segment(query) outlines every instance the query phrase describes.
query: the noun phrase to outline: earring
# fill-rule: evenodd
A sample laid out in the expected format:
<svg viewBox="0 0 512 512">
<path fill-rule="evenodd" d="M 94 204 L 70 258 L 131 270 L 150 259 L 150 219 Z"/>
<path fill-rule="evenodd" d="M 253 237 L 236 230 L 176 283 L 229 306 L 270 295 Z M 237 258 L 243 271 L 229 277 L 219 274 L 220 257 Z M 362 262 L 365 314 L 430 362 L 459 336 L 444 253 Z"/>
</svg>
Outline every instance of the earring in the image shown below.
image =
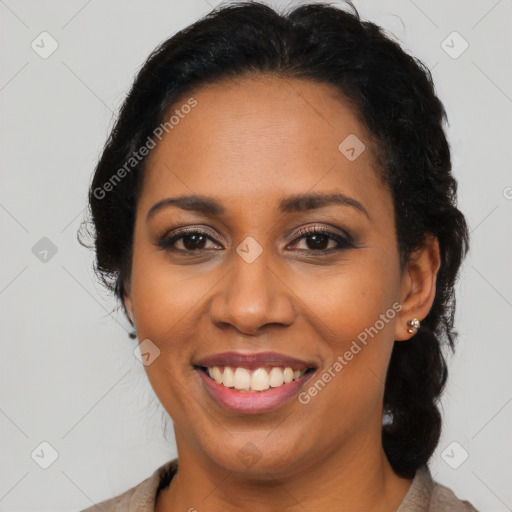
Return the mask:
<svg viewBox="0 0 512 512">
<path fill-rule="evenodd" d="M 408 325 L 411 326 L 408 328 L 408 332 L 412 334 L 416 334 L 416 333 L 420 327 L 420 321 L 416 318 L 411 319 L 413 320 L 408 321 Z"/>
</svg>

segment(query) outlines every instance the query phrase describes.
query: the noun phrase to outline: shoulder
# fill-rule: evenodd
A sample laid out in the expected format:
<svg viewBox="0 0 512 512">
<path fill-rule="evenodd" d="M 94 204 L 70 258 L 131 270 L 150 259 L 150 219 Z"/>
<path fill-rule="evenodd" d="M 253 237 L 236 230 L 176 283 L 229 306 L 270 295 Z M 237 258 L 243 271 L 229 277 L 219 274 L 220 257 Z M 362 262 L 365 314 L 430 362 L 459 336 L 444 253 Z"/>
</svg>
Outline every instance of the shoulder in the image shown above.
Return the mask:
<svg viewBox="0 0 512 512">
<path fill-rule="evenodd" d="M 433 490 L 430 505 L 429 512 L 441 512 L 445 511 L 456 512 L 479 512 L 472 506 L 471 502 L 459 500 L 452 490 L 446 487 L 436 483 Z"/>
<path fill-rule="evenodd" d="M 410 488 L 397 512 L 479 512 L 467 501 L 462 501 L 456 496 L 452 490 L 434 481 L 427 466 L 424 466 L 417 471 Z"/>
<path fill-rule="evenodd" d="M 169 483 L 177 470 L 177 458 L 166 463 L 155 470 L 152 475 L 143 481 L 119 495 L 96 504 L 80 512 L 96 512 L 100 510 L 103 512 L 154 512 L 155 499 L 158 491 Z"/>
</svg>

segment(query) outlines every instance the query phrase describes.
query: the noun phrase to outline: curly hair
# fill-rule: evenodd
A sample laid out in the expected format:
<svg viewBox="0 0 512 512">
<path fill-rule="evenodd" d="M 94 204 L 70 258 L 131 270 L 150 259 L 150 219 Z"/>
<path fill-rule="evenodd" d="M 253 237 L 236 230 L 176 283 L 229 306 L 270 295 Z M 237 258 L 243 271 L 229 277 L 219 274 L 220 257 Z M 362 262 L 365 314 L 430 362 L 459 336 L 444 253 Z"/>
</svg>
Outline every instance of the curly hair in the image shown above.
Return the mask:
<svg viewBox="0 0 512 512">
<path fill-rule="evenodd" d="M 96 260 L 95 269 L 100 279 L 117 297 L 123 307 L 124 284 L 131 271 L 133 232 L 137 201 L 143 180 L 145 157 L 111 187 L 113 171 L 121 168 L 145 142 L 179 99 L 208 83 L 251 74 L 272 73 L 281 77 L 306 79 L 331 85 L 339 91 L 368 129 L 381 176 L 391 192 L 394 205 L 396 233 L 402 271 L 412 252 L 421 246 L 426 234 L 434 235 L 439 241 L 441 262 L 433 305 L 417 333 L 407 343 L 395 341 L 386 378 L 383 405 L 386 419 L 382 429 L 382 445 L 396 474 L 412 478 L 419 467 L 427 463 L 439 441 L 442 426 L 438 403 L 447 378 L 443 347 L 454 348 L 455 285 L 461 264 L 469 248 L 469 236 L 465 218 L 456 205 L 457 183 L 451 173 L 450 149 L 443 128 L 447 113 L 435 92 L 430 72 L 424 64 L 408 54 L 378 26 L 361 19 L 355 7 L 347 0 L 348 11 L 325 3 L 304 4 L 282 13 L 261 2 L 236 2 L 215 10 L 167 40 L 154 50 L 138 73 L 102 152 L 89 191 L 89 203 Z"/>
</svg>

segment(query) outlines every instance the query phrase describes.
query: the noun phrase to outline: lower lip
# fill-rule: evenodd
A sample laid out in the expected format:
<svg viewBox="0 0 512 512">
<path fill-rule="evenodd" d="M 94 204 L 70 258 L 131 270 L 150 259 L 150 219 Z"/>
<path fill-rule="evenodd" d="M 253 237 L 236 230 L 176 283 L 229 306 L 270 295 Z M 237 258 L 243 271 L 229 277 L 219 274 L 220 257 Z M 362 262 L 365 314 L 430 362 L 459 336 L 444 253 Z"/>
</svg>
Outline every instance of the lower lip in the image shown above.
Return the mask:
<svg viewBox="0 0 512 512">
<path fill-rule="evenodd" d="M 209 394 L 222 406 L 232 411 L 247 414 L 257 414 L 270 412 L 280 407 L 289 401 L 298 393 L 300 389 L 311 377 L 315 373 L 312 371 L 307 373 L 299 379 L 275 388 L 269 388 L 268 390 L 259 392 L 244 392 L 223 386 L 211 378 L 201 369 L 196 369 L 200 376 Z"/>
</svg>

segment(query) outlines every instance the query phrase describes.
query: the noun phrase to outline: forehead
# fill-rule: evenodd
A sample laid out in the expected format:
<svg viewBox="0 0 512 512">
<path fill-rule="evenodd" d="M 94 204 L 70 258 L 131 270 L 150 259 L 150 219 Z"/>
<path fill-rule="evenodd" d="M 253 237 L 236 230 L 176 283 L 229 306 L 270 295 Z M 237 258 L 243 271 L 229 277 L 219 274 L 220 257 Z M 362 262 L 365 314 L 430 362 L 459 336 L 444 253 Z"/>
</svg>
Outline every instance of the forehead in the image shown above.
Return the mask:
<svg viewBox="0 0 512 512">
<path fill-rule="evenodd" d="M 375 202 L 375 194 L 384 193 L 366 128 L 357 118 L 348 103 L 333 86 L 306 80 L 263 75 L 226 80 L 198 88 L 175 103 L 167 116 L 175 115 L 173 126 L 151 152 L 147 161 L 142 200 L 155 201 L 164 196 L 188 193 L 206 194 L 222 199 L 245 198 L 249 201 L 258 197 L 263 200 L 316 190 L 334 190 L 360 198 L 362 202 Z M 191 109 L 182 107 L 192 98 L 198 103 Z"/>
</svg>

